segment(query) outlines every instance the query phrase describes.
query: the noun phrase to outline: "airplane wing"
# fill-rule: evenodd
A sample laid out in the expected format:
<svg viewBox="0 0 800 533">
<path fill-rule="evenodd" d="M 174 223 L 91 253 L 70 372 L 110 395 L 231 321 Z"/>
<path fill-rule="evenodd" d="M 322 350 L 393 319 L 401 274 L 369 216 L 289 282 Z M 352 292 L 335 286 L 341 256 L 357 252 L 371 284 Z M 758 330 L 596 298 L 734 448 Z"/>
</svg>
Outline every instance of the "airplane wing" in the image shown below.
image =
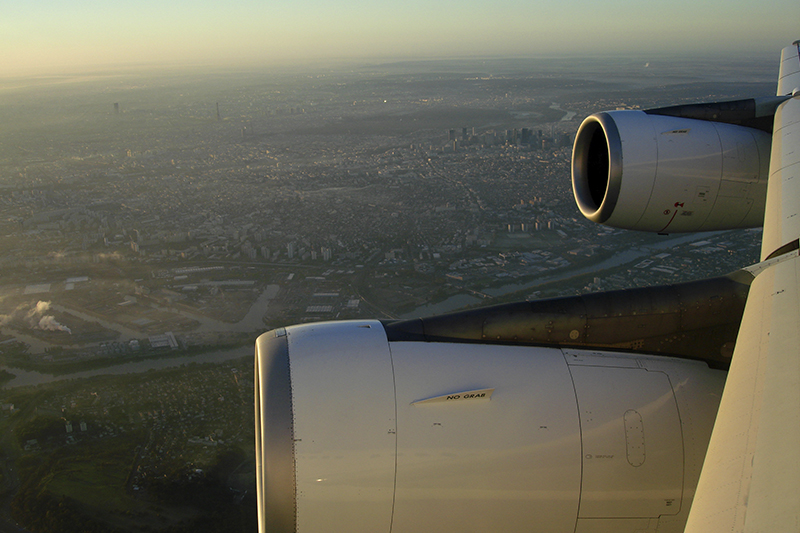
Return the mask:
<svg viewBox="0 0 800 533">
<path fill-rule="evenodd" d="M 762 251 L 762 262 L 749 294 L 729 374 L 686 529 L 686 533 L 731 532 L 796 531 L 800 528 L 800 382 L 800 310 L 798 239 L 800 235 L 800 85 L 800 41 L 783 50 L 778 95 L 796 94 L 777 108 L 774 123 Z"/>
</svg>

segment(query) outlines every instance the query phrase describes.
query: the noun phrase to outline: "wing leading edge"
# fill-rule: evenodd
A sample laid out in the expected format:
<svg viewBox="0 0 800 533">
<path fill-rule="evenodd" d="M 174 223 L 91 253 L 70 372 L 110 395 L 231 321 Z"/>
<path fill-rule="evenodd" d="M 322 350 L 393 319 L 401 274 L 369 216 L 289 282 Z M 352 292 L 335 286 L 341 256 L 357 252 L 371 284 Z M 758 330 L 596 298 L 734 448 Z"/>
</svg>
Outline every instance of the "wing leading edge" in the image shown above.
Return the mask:
<svg viewBox="0 0 800 533">
<path fill-rule="evenodd" d="M 800 271 L 797 241 L 800 236 L 800 87 L 800 41 L 783 50 L 778 95 L 796 94 L 779 106 L 775 115 L 762 249 L 762 264 L 750 290 L 730 370 L 695 497 L 686 528 L 687 533 L 789 531 L 800 531 L 800 458 L 797 451 L 800 434 L 800 293 L 798 286 Z"/>
</svg>

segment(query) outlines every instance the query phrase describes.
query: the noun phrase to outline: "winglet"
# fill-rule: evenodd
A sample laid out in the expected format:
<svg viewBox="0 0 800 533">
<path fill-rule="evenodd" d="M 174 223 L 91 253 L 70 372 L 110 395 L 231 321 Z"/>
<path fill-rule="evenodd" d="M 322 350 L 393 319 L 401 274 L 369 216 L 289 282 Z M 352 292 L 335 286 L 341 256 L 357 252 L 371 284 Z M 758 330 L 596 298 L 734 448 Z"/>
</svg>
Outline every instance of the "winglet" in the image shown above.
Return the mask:
<svg viewBox="0 0 800 533">
<path fill-rule="evenodd" d="M 793 94 L 800 86 L 800 39 L 782 50 L 780 69 L 777 93 L 778 96 Z"/>
</svg>

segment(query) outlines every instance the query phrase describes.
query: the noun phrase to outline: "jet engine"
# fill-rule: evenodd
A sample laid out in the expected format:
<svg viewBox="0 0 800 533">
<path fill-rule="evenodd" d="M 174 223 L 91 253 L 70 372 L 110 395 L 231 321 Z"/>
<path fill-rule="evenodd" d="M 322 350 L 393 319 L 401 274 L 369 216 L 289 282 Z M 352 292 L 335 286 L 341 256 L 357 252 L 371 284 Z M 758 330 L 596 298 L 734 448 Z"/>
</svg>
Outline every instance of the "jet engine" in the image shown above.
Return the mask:
<svg viewBox="0 0 800 533">
<path fill-rule="evenodd" d="M 595 532 L 682 531 L 714 421 L 726 374 L 700 361 L 567 347 L 391 340 L 408 334 L 391 332 L 392 325 L 375 320 L 309 324 L 278 329 L 259 336 L 256 348 L 256 450 L 259 521 L 261 533 L 365 532 L 416 533 L 420 531 Z"/>
<path fill-rule="evenodd" d="M 710 104 L 700 113 L 688 106 L 649 111 L 627 110 L 596 113 L 586 118 L 581 125 L 575 139 L 572 163 L 572 182 L 575 199 L 583 215 L 595 222 L 621 228 L 664 233 L 706 231 L 760 226 L 763 222 L 770 151 L 771 135 L 760 129 L 729 123 L 688 118 L 684 115 L 717 116 L 708 112 Z"/>
</svg>

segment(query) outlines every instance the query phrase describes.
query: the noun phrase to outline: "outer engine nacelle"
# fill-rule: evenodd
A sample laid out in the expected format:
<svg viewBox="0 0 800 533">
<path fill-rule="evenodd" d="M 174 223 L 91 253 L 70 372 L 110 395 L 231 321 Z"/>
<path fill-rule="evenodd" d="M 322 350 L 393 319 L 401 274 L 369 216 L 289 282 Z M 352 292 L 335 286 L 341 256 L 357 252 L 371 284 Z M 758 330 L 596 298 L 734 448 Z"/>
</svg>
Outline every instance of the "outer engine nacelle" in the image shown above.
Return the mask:
<svg viewBox="0 0 800 533">
<path fill-rule="evenodd" d="M 574 196 L 582 213 L 592 221 L 616 227 L 665 233 L 718 230 L 759 226 L 763 224 L 771 138 L 765 131 L 742 126 L 628 110 L 597 113 L 585 118 L 575 138 L 572 165 L 572 180 Z"/>
<path fill-rule="evenodd" d="M 256 447 L 260 529 L 263 533 L 326 532 L 399 533 L 485 531 L 597 532 L 682 531 L 712 428 L 725 374 L 697 361 L 567 348 L 389 340 L 387 327 L 377 320 L 302 325 L 271 331 L 258 338 L 256 354 Z"/>
</svg>

